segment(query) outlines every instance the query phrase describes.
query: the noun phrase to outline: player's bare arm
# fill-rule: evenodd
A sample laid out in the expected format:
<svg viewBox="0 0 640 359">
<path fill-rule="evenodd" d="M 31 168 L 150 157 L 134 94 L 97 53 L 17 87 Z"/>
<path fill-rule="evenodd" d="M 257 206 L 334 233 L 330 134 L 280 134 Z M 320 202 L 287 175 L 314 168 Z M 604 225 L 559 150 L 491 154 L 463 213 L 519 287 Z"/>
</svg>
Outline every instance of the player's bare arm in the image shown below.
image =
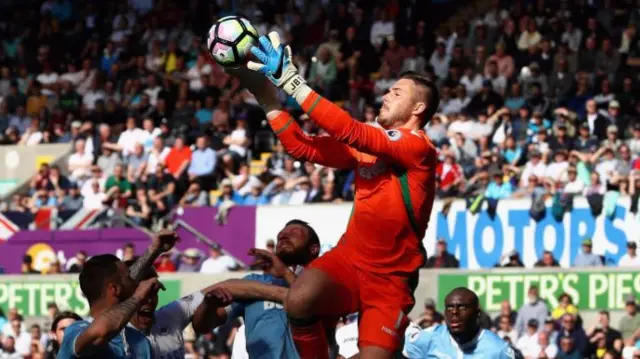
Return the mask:
<svg viewBox="0 0 640 359">
<path fill-rule="evenodd" d="M 223 324 L 226 320 L 226 316 L 225 307 L 231 304 L 233 297 L 229 291 L 223 287 L 217 287 L 205 293 L 203 302 L 199 305 L 194 314 L 192 320 L 192 325 L 195 332 L 200 334 L 210 332 L 216 327 Z"/>
<path fill-rule="evenodd" d="M 262 283 L 257 281 L 242 279 L 230 279 L 217 284 L 203 291 L 214 290 L 217 288 L 223 288 L 236 300 L 261 300 L 283 304 L 289 288 Z M 256 258 L 255 267 L 263 269 L 266 273 L 278 278 L 284 279 L 290 285 L 295 281 L 296 277 L 295 273 L 280 260 L 275 254 L 265 250 L 253 248 L 248 253 Z"/>
<path fill-rule="evenodd" d="M 135 263 L 131 267 L 129 271 L 130 277 L 136 282 L 140 281 L 143 277 L 145 269 L 151 266 L 156 259 L 163 253 L 171 250 L 179 238 L 174 231 L 166 230 L 162 230 L 153 238 L 152 242 L 141 257 L 137 259 Z"/>
<path fill-rule="evenodd" d="M 164 290 L 164 286 L 158 281 L 158 278 L 151 278 L 140 283 L 133 294 L 130 298 L 98 315 L 85 331 L 77 337 L 74 346 L 74 351 L 80 356 L 84 356 L 91 355 L 100 351 L 100 347 L 107 344 L 112 338 L 120 333 L 140 306 L 153 291 Z"/>
<path fill-rule="evenodd" d="M 214 285 L 227 289 L 236 300 L 261 300 L 283 304 L 289 288 L 258 282 L 253 280 L 239 279 L 230 279 Z"/>
</svg>

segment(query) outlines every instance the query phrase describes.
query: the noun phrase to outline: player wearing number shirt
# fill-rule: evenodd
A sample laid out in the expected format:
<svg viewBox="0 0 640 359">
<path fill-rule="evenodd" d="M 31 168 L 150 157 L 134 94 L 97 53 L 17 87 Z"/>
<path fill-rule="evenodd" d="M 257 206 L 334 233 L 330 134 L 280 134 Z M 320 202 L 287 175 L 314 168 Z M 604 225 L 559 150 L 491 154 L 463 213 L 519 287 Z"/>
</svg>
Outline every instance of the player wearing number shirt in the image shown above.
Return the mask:
<svg viewBox="0 0 640 359">
<path fill-rule="evenodd" d="M 247 352 L 252 359 L 294 359 L 299 358 L 289 327 L 286 314 L 282 304 L 289 286 L 296 278 L 295 274 L 289 267 L 305 266 L 318 257 L 320 250 L 320 242 L 315 230 L 305 222 L 298 220 L 291 220 L 278 234 L 275 254 L 264 250 L 253 249 L 250 254 L 257 257 L 256 265 L 266 268 L 263 274 L 250 274 L 240 280 L 231 280 L 217 284 L 223 288 L 227 288 L 234 297 L 246 290 L 258 293 L 251 284 L 266 284 L 255 287 L 263 290 L 280 289 L 275 295 L 264 295 L 265 299 L 249 300 L 236 300 L 223 312 L 218 311 L 218 323 L 241 316 L 244 320 L 246 347 Z M 240 292 L 240 286 L 245 288 Z"/>
</svg>

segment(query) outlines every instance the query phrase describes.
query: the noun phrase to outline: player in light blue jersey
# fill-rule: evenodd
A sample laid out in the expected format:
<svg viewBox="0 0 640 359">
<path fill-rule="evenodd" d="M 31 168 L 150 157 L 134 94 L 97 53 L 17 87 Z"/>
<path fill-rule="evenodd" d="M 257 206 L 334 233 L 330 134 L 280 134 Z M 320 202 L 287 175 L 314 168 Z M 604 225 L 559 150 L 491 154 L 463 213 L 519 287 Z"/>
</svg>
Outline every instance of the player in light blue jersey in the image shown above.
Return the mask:
<svg viewBox="0 0 640 359">
<path fill-rule="evenodd" d="M 231 280 L 218 284 L 228 289 L 235 299 L 241 294 L 258 293 L 266 288 L 282 288 L 274 294 L 265 293 L 264 297 L 270 300 L 235 300 L 231 306 L 224 312 L 218 312 L 218 320 L 223 321 L 233 318 L 244 317 L 246 340 L 246 348 L 250 358 L 255 359 L 295 359 L 300 358 L 298 354 L 290 332 L 287 316 L 282 305 L 289 286 L 295 279 L 295 274 L 291 268 L 305 266 L 318 257 L 320 250 L 319 238 L 314 230 L 305 222 L 298 220 L 291 220 L 278 234 L 275 254 L 264 250 L 254 249 L 249 253 L 257 258 L 256 265 L 265 269 L 263 274 L 249 274 L 241 280 Z"/>
<path fill-rule="evenodd" d="M 114 255 L 107 254 L 94 256 L 85 264 L 79 276 L 79 285 L 89 304 L 90 310 L 90 318 L 72 324 L 66 328 L 57 358 L 62 359 L 90 358 L 95 359 L 152 359 L 152 347 L 145 336 L 133 328 L 125 327 L 134 314 L 149 297 L 156 295 L 157 291 L 164 288 L 157 278 L 142 280 L 143 271 L 150 266 L 160 253 L 170 250 L 178 239 L 174 231 L 161 230 L 153 239 L 145 254 L 138 259 L 130 269 Z"/>
<path fill-rule="evenodd" d="M 456 288 L 445 297 L 445 317 L 446 325 L 438 325 L 426 329 L 422 329 L 414 324 L 410 325 L 405 334 L 405 342 L 403 352 L 404 356 L 411 359 L 435 358 L 442 359 L 522 359 L 522 354 L 494 333 L 481 328 L 478 323 L 480 312 L 479 299 L 474 292 L 466 288 Z"/>
</svg>

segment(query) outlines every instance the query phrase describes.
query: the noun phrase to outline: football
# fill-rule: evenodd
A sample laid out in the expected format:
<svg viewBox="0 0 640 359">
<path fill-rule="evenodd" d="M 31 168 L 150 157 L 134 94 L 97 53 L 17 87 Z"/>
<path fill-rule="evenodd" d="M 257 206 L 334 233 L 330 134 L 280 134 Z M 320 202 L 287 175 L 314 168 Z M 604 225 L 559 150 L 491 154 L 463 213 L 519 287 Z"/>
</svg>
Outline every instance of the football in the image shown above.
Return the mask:
<svg viewBox="0 0 640 359">
<path fill-rule="evenodd" d="M 251 46 L 258 46 L 258 39 L 259 35 L 256 29 L 247 19 L 237 16 L 228 16 L 220 19 L 210 28 L 207 39 L 207 47 L 214 60 L 223 67 L 234 68 L 238 67 L 246 63 L 250 53 Z"/>
</svg>

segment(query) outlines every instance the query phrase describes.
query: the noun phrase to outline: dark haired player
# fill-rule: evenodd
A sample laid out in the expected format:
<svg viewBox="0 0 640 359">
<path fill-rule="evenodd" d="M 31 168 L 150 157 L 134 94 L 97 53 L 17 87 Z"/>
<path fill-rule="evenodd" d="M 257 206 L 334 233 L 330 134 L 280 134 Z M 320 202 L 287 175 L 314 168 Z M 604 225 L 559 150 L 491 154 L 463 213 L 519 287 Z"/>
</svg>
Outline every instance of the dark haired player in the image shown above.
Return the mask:
<svg viewBox="0 0 640 359">
<path fill-rule="evenodd" d="M 307 135 L 287 112 L 281 110 L 272 85 L 242 69 L 234 71 L 264 107 L 271 126 L 289 153 L 293 157 L 335 168 L 354 169 L 356 174 L 356 193 L 352 215 L 345 233 L 336 247 L 311 264 L 291 286 L 285 304 L 298 350 L 303 359 L 326 358 L 327 339 L 320 319 L 359 312 L 359 355 L 363 358 L 390 358 L 401 347 L 402 337 L 408 323 L 407 314 L 414 305 L 413 291 L 417 283 L 417 271 L 425 262 L 425 252 L 422 242 L 430 216 L 435 192 L 436 149 L 422 129 L 438 108 L 439 96 L 435 84 L 424 76 L 414 73 L 403 73 L 386 95 L 377 121 L 382 128 L 367 125 L 352 118 L 338 106 L 323 98 L 309 87 L 293 65 L 290 48 L 282 45 L 276 32 L 260 38 L 260 48 L 253 47 L 252 52 L 260 62 L 248 62 L 248 68 L 258 72 L 295 99 L 312 120 L 331 136 L 317 137 Z"/>
<path fill-rule="evenodd" d="M 168 251 L 173 247 L 178 238 L 174 231 L 161 231 L 154 238 L 148 249 L 133 265 L 130 269 L 114 255 L 107 254 L 95 256 L 85 263 L 79 277 L 80 287 L 90 306 L 90 319 L 74 322 L 65 331 L 58 357 L 63 359 L 78 358 L 133 358 L 148 359 L 152 357 L 151 347 L 146 337 L 137 330 L 126 326 L 131 318 L 145 301 L 163 287 L 156 277 L 141 281 L 145 271 L 161 253 Z"/>
<path fill-rule="evenodd" d="M 404 356 L 410 359 L 436 358 L 445 359 L 465 358 L 474 359 L 522 359 L 521 353 L 513 348 L 496 334 L 489 330 L 482 329 L 479 324 L 479 319 L 481 312 L 477 295 L 467 288 L 459 287 L 450 292 L 445 299 L 445 310 L 444 314 L 446 325 L 439 325 L 425 329 L 413 324 L 408 328 L 405 334 Z"/>
<path fill-rule="evenodd" d="M 265 250 L 257 249 L 251 250 L 250 254 L 257 258 L 256 264 L 264 269 L 264 274 L 250 274 L 240 280 L 228 280 L 217 285 L 226 288 L 236 299 L 225 311 L 218 311 L 217 320 L 220 325 L 228 319 L 243 317 L 245 325 L 246 349 L 250 358 L 262 358 L 266 359 L 283 358 L 294 359 L 299 357 L 290 332 L 286 314 L 282 304 L 285 298 L 288 286 L 296 280 L 296 276 L 292 268 L 300 266 L 306 266 L 319 256 L 320 244 L 318 236 L 314 229 L 305 222 L 298 220 L 293 220 L 288 222 L 278 234 L 275 254 Z M 236 298 L 250 296 L 267 299 L 237 300 Z M 254 295 L 260 293 L 264 295 Z"/>
</svg>

